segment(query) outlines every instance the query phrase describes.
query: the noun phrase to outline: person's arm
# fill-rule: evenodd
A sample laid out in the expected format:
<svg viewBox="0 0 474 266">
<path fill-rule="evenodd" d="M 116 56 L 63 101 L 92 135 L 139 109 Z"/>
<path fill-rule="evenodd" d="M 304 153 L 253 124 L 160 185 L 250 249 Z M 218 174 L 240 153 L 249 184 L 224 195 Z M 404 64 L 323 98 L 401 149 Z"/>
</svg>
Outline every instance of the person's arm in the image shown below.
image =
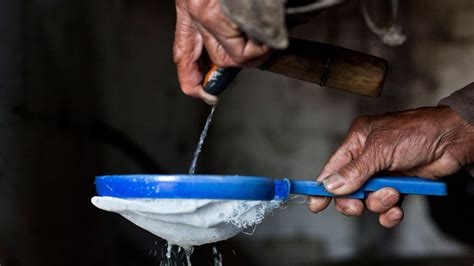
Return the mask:
<svg viewBox="0 0 474 266">
<path fill-rule="evenodd" d="M 461 167 L 474 163 L 474 125 L 468 122 L 471 116 L 466 117 L 466 108 L 473 108 L 469 105 L 458 113 L 449 103 L 445 106 L 431 107 L 389 114 L 363 117 L 354 121 L 342 144 L 330 158 L 317 179 L 323 182 L 327 190 L 338 195 L 344 195 L 355 191 L 371 177 L 378 172 L 387 171 L 397 175 L 418 176 L 433 179 L 437 179 L 457 172 Z M 403 210 L 396 205 L 400 197 L 399 192 L 391 188 L 385 188 L 369 195 L 365 203 L 359 200 L 339 198 L 335 200 L 337 210 L 346 215 L 351 216 L 360 216 L 365 208 L 380 214 L 379 221 L 384 227 L 394 227 L 403 219 Z M 312 197 L 309 204 L 310 211 L 319 212 L 326 208 L 331 200 L 326 198 Z"/>
</svg>

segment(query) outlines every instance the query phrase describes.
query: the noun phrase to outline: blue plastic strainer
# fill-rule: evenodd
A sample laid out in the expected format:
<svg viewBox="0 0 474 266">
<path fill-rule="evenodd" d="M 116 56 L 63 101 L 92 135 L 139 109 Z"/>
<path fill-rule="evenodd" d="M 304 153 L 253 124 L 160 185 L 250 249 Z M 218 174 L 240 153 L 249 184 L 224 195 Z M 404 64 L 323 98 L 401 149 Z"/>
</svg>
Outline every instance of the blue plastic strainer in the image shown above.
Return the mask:
<svg viewBox="0 0 474 266">
<path fill-rule="evenodd" d="M 265 177 L 220 175 L 108 175 L 96 177 L 96 188 L 99 196 L 107 196 L 121 198 L 156 198 L 179 199 L 214 199 L 237 200 L 286 200 L 290 194 L 337 197 L 335 195 L 326 191 L 323 185 L 319 182 L 303 180 L 273 179 Z M 415 177 L 375 177 L 368 180 L 359 190 L 354 193 L 343 197 L 363 199 L 367 197 L 368 193 L 387 187 L 394 188 L 402 194 L 430 195 L 443 196 L 447 195 L 446 183 Z"/>
</svg>

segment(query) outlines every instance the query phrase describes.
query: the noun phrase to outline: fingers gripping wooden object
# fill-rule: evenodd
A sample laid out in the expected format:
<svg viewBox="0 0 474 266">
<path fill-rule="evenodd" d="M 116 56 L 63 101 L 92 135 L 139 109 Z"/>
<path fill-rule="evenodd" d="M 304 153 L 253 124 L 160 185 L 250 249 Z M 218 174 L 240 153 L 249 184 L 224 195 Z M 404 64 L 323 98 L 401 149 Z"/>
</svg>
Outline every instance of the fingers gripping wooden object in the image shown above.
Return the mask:
<svg viewBox="0 0 474 266">
<path fill-rule="evenodd" d="M 388 67 L 388 63 L 385 59 L 371 55 L 336 46 L 307 40 L 291 38 L 289 48 L 281 51 L 275 51 L 264 64 L 260 65 L 260 69 L 283 75 L 292 78 L 316 84 L 325 87 L 339 89 L 365 96 L 377 97 L 381 94 Z M 225 68 L 213 67 L 206 76 L 204 83 L 206 92 L 218 96 L 230 82 L 238 73 L 240 69 L 236 68 Z"/>
</svg>

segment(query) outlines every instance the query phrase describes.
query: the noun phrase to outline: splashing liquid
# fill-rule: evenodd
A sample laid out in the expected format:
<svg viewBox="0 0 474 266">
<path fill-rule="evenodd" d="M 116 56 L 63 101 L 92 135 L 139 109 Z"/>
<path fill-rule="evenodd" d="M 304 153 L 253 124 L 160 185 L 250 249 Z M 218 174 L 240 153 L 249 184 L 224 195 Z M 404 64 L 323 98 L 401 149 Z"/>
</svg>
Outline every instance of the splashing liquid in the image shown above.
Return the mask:
<svg viewBox="0 0 474 266">
<path fill-rule="evenodd" d="M 190 258 L 194 250 L 194 247 L 187 247 L 183 249 L 185 250 L 184 251 L 186 256 L 187 261 L 187 265 L 190 266 L 192 265 L 191 262 Z"/>
<path fill-rule="evenodd" d="M 175 245 L 171 244 L 168 242 L 164 247 L 162 250 L 161 256 L 161 260 L 159 262 L 159 266 L 176 266 L 180 263 L 184 266 L 192 266 L 190 258 L 194 250 L 194 247 L 183 247 Z M 178 247 L 177 248 L 177 252 L 174 248 L 174 246 Z M 186 258 L 186 262 L 182 261 Z"/>
<path fill-rule="evenodd" d="M 171 254 L 173 245 L 172 247 L 172 245 L 168 243 L 167 246 L 166 258 L 169 260 L 170 258 L 171 260 Z"/>
<path fill-rule="evenodd" d="M 174 261 L 175 258 L 172 259 L 172 255 L 176 255 L 174 254 L 172 254 L 173 245 L 172 245 L 168 243 L 165 245 L 166 249 L 166 253 L 162 253 L 162 255 L 161 260 L 159 265 L 162 266 L 172 266 L 176 264 Z"/>
<path fill-rule="evenodd" d="M 203 144 L 207 135 L 208 130 L 212 120 L 217 104 L 214 104 L 207 119 L 203 129 L 200 136 L 199 141 L 196 147 L 191 165 L 189 169 L 189 174 L 192 175 L 195 173 L 195 170 L 199 156 L 201 152 Z"/>
<path fill-rule="evenodd" d="M 222 254 L 219 252 L 218 251 L 216 247 L 215 246 L 212 248 L 213 258 L 214 266 L 223 266 L 223 261 Z"/>
</svg>

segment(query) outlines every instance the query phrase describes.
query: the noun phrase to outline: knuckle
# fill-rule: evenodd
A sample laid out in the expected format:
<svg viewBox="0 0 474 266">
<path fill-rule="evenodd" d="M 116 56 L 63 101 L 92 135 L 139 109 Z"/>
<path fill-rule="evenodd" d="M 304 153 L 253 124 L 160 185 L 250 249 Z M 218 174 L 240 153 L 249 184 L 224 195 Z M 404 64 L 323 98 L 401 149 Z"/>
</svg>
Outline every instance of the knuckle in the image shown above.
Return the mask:
<svg viewBox="0 0 474 266">
<path fill-rule="evenodd" d="M 189 8 L 189 12 L 192 18 L 196 20 L 202 25 L 209 27 L 215 27 L 217 22 L 218 24 L 222 18 L 222 13 L 220 7 L 220 3 L 211 3 L 216 1 L 209 1 L 196 0 L 190 1 Z"/>
<path fill-rule="evenodd" d="M 217 54 L 213 52 L 209 52 L 209 50 L 208 49 L 208 54 L 212 62 L 213 63 L 221 67 L 229 67 L 225 64 L 226 60 L 221 57 L 223 56 L 220 56 Z"/>
<path fill-rule="evenodd" d="M 209 49 L 208 51 L 209 57 L 210 57 L 213 63 L 221 67 L 232 67 L 237 65 L 233 62 L 232 61 L 229 56 L 225 53 L 213 51 L 209 52 Z"/>
<path fill-rule="evenodd" d="M 192 1 L 188 1 L 188 11 L 191 17 L 198 19 L 202 17 L 202 16 L 207 13 L 202 11 L 205 10 L 205 1 L 198 0 L 194 0 Z"/>
<path fill-rule="evenodd" d="M 337 201 L 336 208 L 338 211 L 347 216 L 361 216 L 364 210 L 364 207 L 361 201 L 352 199 L 338 199 Z"/>
<path fill-rule="evenodd" d="M 240 63 L 235 61 L 230 55 L 226 54 L 226 55 L 219 58 L 218 58 L 221 62 L 220 66 L 225 67 L 238 67 L 243 66 Z"/>
<path fill-rule="evenodd" d="M 366 139 L 369 134 L 369 129 L 368 118 L 367 116 L 363 116 L 355 119 L 350 126 L 348 131 L 346 135 L 345 141 L 351 142 L 355 144 L 360 147 L 363 147 L 365 143 Z"/>
<path fill-rule="evenodd" d="M 178 49 L 173 49 L 173 59 L 174 63 L 178 65 L 182 60 L 183 57 L 182 57 L 181 53 L 176 50 Z"/>
<path fill-rule="evenodd" d="M 351 125 L 351 129 L 356 130 L 356 131 L 361 129 L 365 127 L 368 123 L 369 117 L 367 116 L 360 116 L 353 121 Z"/>
<path fill-rule="evenodd" d="M 209 11 L 211 12 L 206 12 L 203 14 L 199 15 L 198 19 L 201 24 L 208 28 L 217 26 L 215 24 L 220 22 L 217 19 L 216 12 Z"/>
<path fill-rule="evenodd" d="M 365 164 L 363 160 L 355 160 L 344 168 L 345 172 L 340 174 L 344 176 L 349 180 L 347 181 L 354 183 L 359 182 L 366 176 L 369 171 L 369 165 Z"/>
<path fill-rule="evenodd" d="M 348 142 L 344 151 L 344 156 L 351 159 L 351 161 L 359 157 L 363 151 L 359 144 L 357 143 L 352 142 Z"/>
<path fill-rule="evenodd" d="M 261 65 L 267 58 L 266 54 L 263 51 L 254 49 L 246 49 L 243 44 L 238 44 L 240 45 L 235 45 L 232 50 L 233 60 L 240 65 L 247 67 L 253 67 Z"/>
<path fill-rule="evenodd" d="M 399 193 L 395 190 L 392 188 L 383 188 L 371 194 L 370 194 L 366 202 L 367 208 L 372 211 L 377 213 L 381 213 L 385 212 L 394 206 L 398 202 L 399 198 Z"/>
<path fill-rule="evenodd" d="M 257 64 L 261 58 L 263 56 L 259 53 L 255 53 L 255 51 L 248 50 L 243 43 L 239 43 L 239 44 L 236 43 L 230 47 L 229 48 L 229 53 L 232 57 L 232 60 L 236 63 L 243 66 L 247 66 L 249 67 Z"/>
<path fill-rule="evenodd" d="M 178 65 L 179 64 L 183 61 L 184 57 L 184 52 L 180 45 L 175 41 L 173 48 L 173 59 L 174 63 Z"/>
<path fill-rule="evenodd" d="M 249 58 L 243 55 L 243 54 L 239 52 L 238 54 L 232 56 L 232 59 L 237 65 L 242 66 L 248 63 L 249 62 Z M 238 50 L 237 46 L 235 49 L 236 50 Z"/>
<path fill-rule="evenodd" d="M 218 46 L 217 46 L 213 43 L 206 42 L 206 49 L 209 56 L 209 57 L 213 63 L 221 67 L 232 67 L 237 66 L 237 65 L 230 56 L 225 50 Z"/>
</svg>

